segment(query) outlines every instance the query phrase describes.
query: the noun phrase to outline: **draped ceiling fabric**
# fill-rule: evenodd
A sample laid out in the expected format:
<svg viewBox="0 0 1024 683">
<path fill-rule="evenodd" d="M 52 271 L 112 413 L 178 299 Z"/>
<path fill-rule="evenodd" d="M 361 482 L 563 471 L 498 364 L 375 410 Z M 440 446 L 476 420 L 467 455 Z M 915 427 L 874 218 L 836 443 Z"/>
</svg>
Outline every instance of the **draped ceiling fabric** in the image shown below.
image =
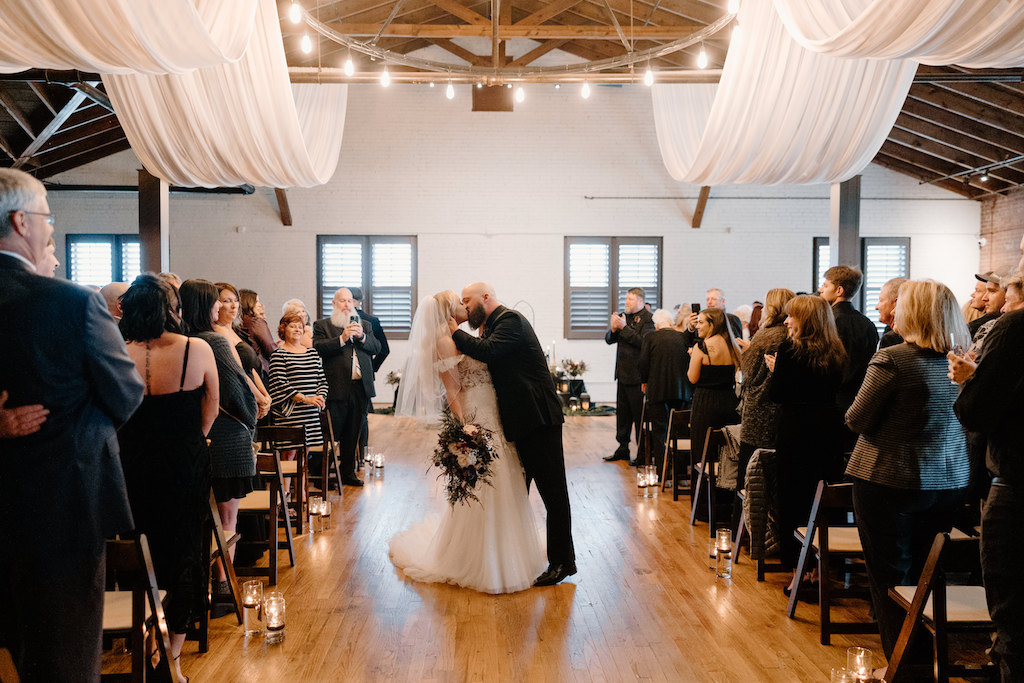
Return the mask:
<svg viewBox="0 0 1024 683">
<path fill-rule="evenodd" d="M 792 39 L 779 18 L 771 0 L 747 0 L 741 4 L 739 19 L 744 34 L 731 45 L 716 94 L 706 86 L 678 85 L 655 85 L 652 92 L 656 132 L 664 163 L 674 179 L 701 185 L 744 184 L 803 184 L 840 182 L 855 176 L 872 160 L 895 122 L 911 85 L 917 65 L 908 61 L 861 60 L 833 58 L 807 51 Z"/>
<path fill-rule="evenodd" d="M 1024 3 L 1019 0 L 773 0 L 778 14 L 793 38 L 808 50 L 835 57 L 891 59 L 912 59 L 927 65 L 958 65 L 974 68 L 1010 68 L 1024 66 Z"/>
<path fill-rule="evenodd" d="M 4 0 L 0 13 L 0 73 L 10 73 L 32 68 L 91 71 L 109 73 L 183 73 L 197 68 L 238 60 L 248 45 L 255 15 L 256 0 Z"/>
<path fill-rule="evenodd" d="M 238 62 L 209 67 L 178 75 L 104 75 L 103 80 L 120 122 L 135 154 L 148 171 L 176 186 L 235 186 L 246 183 L 271 187 L 312 186 L 325 183 L 332 177 L 339 159 L 346 107 L 347 85 L 290 85 L 275 0 L 259 0 L 255 23 L 248 49 Z"/>
</svg>

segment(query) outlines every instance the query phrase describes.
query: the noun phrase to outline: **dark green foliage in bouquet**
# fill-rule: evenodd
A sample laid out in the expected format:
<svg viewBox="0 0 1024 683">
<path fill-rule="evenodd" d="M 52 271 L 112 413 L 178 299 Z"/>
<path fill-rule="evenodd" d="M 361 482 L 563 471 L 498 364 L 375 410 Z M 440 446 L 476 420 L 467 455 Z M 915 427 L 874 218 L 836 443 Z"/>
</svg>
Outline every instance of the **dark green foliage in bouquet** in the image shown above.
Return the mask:
<svg viewBox="0 0 1024 683">
<path fill-rule="evenodd" d="M 438 444 L 433 453 L 432 464 L 442 470 L 440 476 L 446 477 L 446 489 L 448 502 L 452 505 L 456 503 L 466 504 L 469 500 L 480 502 L 474 491 L 480 483 L 490 485 L 493 462 L 499 457 L 492 442 L 492 432 L 478 424 L 470 422 L 463 424 L 451 411 L 446 409 L 442 416 L 441 428 L 438 437 Z"/>
</svg>

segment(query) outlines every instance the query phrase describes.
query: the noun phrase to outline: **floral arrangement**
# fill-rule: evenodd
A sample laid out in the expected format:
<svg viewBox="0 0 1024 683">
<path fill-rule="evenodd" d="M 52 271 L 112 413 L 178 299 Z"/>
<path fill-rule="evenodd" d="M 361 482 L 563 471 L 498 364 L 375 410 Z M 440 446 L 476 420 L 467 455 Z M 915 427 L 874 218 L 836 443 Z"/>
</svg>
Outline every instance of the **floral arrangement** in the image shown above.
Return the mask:
<svg viewBox="0 0 1024 683">
<path fill-rule="evenodd" d="M 402 376 L 400 371 L 396 370 L 391 370 L 386 377 L 386 383 L 389 385 L 398 385 L 401 381 Z"/>
<path fill-rule="evenodd" d="M 572 377 L 578 377 L 583 375 L 586 371 L 586 365 L 584 361 L 575 361 L 567 358 L 562 360 L 562 368 Z"/>
<path fill-rule="evenodd" d="M 458 503 L 466 504 L 470 500 L 480 502 L 473 490 L 481 483 L 490 484 L 493 462 L 498 456 L 493 445 L 491 431 L 473 423 L 464 424 L 448 410 L 444 410 L 438 440 L 438 444 L 433 453 L 432 464 L 442 470 L 441 476 L 447 477 L 446 491 L 448 500 L 451 505 Z"/>
</svg>

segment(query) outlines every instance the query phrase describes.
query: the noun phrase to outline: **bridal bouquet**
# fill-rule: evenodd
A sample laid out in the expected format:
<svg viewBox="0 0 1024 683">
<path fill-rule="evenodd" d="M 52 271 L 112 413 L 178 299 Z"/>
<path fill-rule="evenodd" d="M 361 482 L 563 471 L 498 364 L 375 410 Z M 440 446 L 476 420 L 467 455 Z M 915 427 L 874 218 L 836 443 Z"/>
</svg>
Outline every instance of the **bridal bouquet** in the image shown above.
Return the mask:
<svg viewBox="0 0 1024 683">
<path fill-rule="evenodd" d="M 447 409 L 443 415 L 437 446 L 433 452 L 432 464 L 442 470 L 442 475 L 447 477 L 447 497 L 450 504 L 460 503 L 464 504 L 470 500 L 479 501 L 473 490 L 481 483 L 490 484 L 492 463 L 498 456 L 493 445 L 490 431 L 473 422 L 464 424 Z"/>
</svg>

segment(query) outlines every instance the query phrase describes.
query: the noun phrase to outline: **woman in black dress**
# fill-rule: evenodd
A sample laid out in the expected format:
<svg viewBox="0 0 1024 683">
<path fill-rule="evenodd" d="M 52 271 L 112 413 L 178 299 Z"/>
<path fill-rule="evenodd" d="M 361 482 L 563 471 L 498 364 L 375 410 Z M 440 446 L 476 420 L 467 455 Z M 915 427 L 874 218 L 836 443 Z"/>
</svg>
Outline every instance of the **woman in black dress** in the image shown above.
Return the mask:
<svg viewBox="0 0 1024 683">
<path fill-rule="evenodd" d="M 699 342 L 692 348 L 687 376 L 694 388 L 691 410 L 691 453 L 695 460 L 701 457 L 708 428 L 716 429 L 739 422 L 739 416 L 737 412 L 736 373 L 741 361 L 741 353 L 723 310 L 716 308 L 708 308 L 699 313 L 695 329 L 703 343 Z"/>
<path fill-rule="evenodd" d="M 776 445 L 780 491 L 779 530 L 782 564 L 790 568 L 795 567 L 800 547 L 792 531 L 807 522 L 819 480 L 838 481 L 842 475 L 844 435 L 843 414 L 835 399 L 846 361 L 846 355 L 837 331 L 831 308 L 825 300 L 817 296 L 801 295 L 790 300 L 786 307 L 788 336 L 780 345 L 775 355 L 765 355 L 765 362 L 772 373 L 767 397 L 779 405 L 779 419 Z M 787 591 L 794 589 L 799 578 L 795 576 Z"/>
<path fill-rule="evenodd" d="M 252 347 L 242 335 L 243 333 L 237 322 L 240 303 L 240 295 L 234 286 L 225 282 L 218 282 L 214 285 L 218 289 L 221 306 L 212 329 L 225 338 L 234 349 L 258 406 L 258 417 L 263 418 L 270 412 L 270 396 L 261 375 L 262 367 L 257 350 Z"/>
<path fill-rule="evenodd" d="M 177 295 L 171 287 L 151 274 L 140 275 L 121 299 L 123 315 L 119 325 L 136 368 L 146 385 L 142 405 L 117 433 L 128 492 L 137 529 L 147 535 L 159 586 L 168 592 L 167 618 L 171 636 L 171 654 L 176 674 L 183 681 L 178 661 L 187 630 L 206 607 L 202 547 L 202 529 L 208 506 L 210 486 L 210 457 L 204 440 L 217 415 L 219 390 L 216 365 L 211 347 L 201 339 L 191 339 L 179 333 Z"/>
<path fill-rule="evenodd" d="M 224 530 L 229 537 L 235 532 L 239 500 L 253 490 L 253 479 L 256 473 L 255 458 L 252 445 L 257 414 L 257 405 L 237 354 L 228 341 L 212 329 L 221 309 L 218 289 L 210 281 L 195 279 L 184 282 L 179 290 L 182 306 L 182 317 L 189 333 L 206 341 L 212 349 L 217 366 L 219 390 L 219 412 L 209 433 L 212 478 L 211 482 Z M 216 581 L 212 589 L 215 595 L 229 594 L 224 568 L 218 563 Z M 234 545 L 229 552 L 231 561 L 234 557 Z"/>
</svg>

